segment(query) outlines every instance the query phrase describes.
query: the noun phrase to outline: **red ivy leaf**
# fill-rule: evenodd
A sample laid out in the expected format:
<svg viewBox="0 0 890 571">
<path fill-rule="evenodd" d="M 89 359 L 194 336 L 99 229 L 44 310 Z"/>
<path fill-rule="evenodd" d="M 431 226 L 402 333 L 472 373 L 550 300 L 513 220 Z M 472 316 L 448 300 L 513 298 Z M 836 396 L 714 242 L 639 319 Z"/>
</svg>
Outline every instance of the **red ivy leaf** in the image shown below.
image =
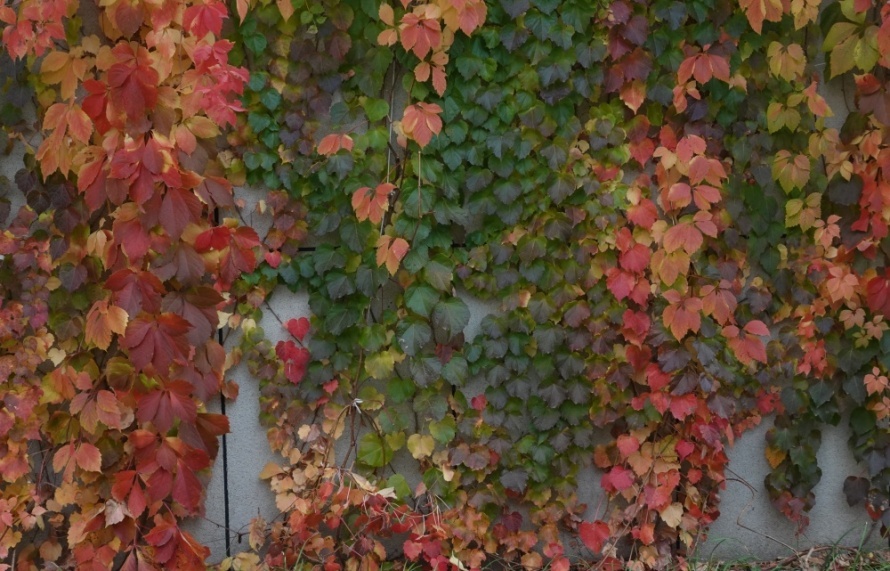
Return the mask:
<svg viewBox="0 0 890 571">
<path fill-rule="evenodd" d="M 629 296 L 633 290 L 637 280 L 635 276 L 629 272 L 621 270 L 617 268 L 610 268 L 607 272 L 607 286 L 610 291 L 615 296 L 618 302 Z"/>
<path fill-rule="evenodd" d="M 211 208 L 216 208 L 220 207 L 224 208 L 234 206 L 232 195 L 232 184 L 227 180 L 219 177 L 209 176 L 202 179 L 200 183 L 195 187 L 195 191 L 199 198 Z"/>
<path fill-rule="evenodd" d="M 669 409 L 671 413 L 677 420 L 682 421 L 688 416 L 692 414 L 697 409 L 698 403 L 696 396 L 691 393 L 681 396 L 672 396 L 669 406 Z"/>
<path fill-rule="evenodd" d="M 746 15 L 753 30 L 759 34 L 761 33 L 763 22 L 766 21 L 777 22 L 781 20 L 783 13 L 783 4 L 782 0 L 740 0 L 739 3 Z"/>
<path fill-rule="evenodd" d="M 183 28 L 196 35 L 199 39 L 210 33 L 219 36 L 222 29 L 223 19 L 228 17 L 225 3 L 213 0 L 204 0 L 204 2 L 190 7 L 186 9 L 183 15 Z"/>
<path fill-rule="evenodd" d="M 890 318 L 890 271 L 886 271 L 883 277 L 877 276 L 871 279 L 866 286 L 866 295 L 867 303 L 870 309 L 875 312 Z"/>
<path fill-rule="evenodd" d="M 216 306 L 225 300 L 215 289 L 207 286 L 199 286 L 186 291 L 171 292 L 164 299 L 162 305 L 163 311 L 173 313 L 182 317 L 188 321 L 191 327 L 186 337 L 190 344 L 197 347 L 202 345 L 210 339 L 217 328 L 219 320 Z"/>
<path fill-rule="evenodd" d="M 197 514 L 201 506 L 203 495 L 204 487 L 191 468 L 187 466 L 185 462 L 180 459 L 177 463 L 177 470 L 173 481 L 172 498 L 187 509 L 189 514 Z"/>
<path fill-rule="evenodd" d="M 619 263 L 623 269 L 636 273 L 642 273 L 648 266 L 651 253 L 649 248 L 641 244 L 635 244 L 633 247 L 621 253 L 619 257 Z"/>
<path fill-rule="evenodd" d="M 610 531 L 608 525 L 604 522 L 599 520 L 594 522 L 582 522 L 579 527 L 579 534 L 585 546 L 592 551 L 596 553 L 601 553 L 604 545 L 608 540 L 610 536 Z"/>
<path fill-rule="evenodd" d="M 285 376 L 294 384 L 298 384 L 304 377 L 310 358 L 310 354 L 305 348 L 299 347 L 292 341 L 279 341 L 276 346 L 276 355 L 284 362 L 285 368 Z"/>
<path fill-rule="evenodd" d="M 230 284 L 242 274 L 252 272 L 256 266 L 256 256 L 252 249 L 260 245 L 259 237 L 253 229 L 249 227 L 232 228 L 224 225 L 217 227 L 211 228 L 199 234 L 195 240 L 195 249 L 199 252 L 220 251 L 224 253 L 219 260 L 219 275 L 224 284 Z"/>
<path fill-rule="evenodd" d="M 203 209 L 198 197 L 192 192 L 181 188 L 167 187 L 160 209 L 160 223 L 171 238 L 178 241 L 187 224 L 200 220 Z"/>
<path fill-rule="evenodd" d="M 158 94 L 157 87 L 160 79 L 157 70 L 153 67 L 151 56 L 144 47 L 122 41 L 111 50 L 116 62 L 108 69 L 108 85 L 110 89 L 110 96 L 107 101 L 110 109 L 109 114 L 117 119 L 123 113 L 131 121 L 143 120 L 147 110 L 154 108 L 157 102 Z"/>
<path fill-rule="evenodd" d="M 614 466 L 610 471 L 602 476 L 601 482 L 601 486 L 606 492 L 611 493 L 620 492 L 629 488 L 633 485 L 634 479 L 634 473 L 623 466 Z"/>
<path fill-rule="evenodd" d="M 164 287 L 161 281 L 151 273 L 143 271 L 136 272 L 129 269 L 123 269 L 114 273 L 106 280 L 105 287 L 113 292 L 112 297 L 114 304 L 126 310 L 130 317 L 135 317 L 141 310 L 151 314 L 159 311 L 161 302 L 161 295 L 164 291 Z"/>
<path fill-rule="evenodd" d="M 411 561 L 416 561 L 423 551 L 423 547 L 422 544 L 409 539 L 403 543 L 403 551 L 406 557 Z"/>
<path fill-rule="evenodd" d="M 179 316 L 171 313 L 162 313 L 158 315 L 149 315 L 143 313 L 140 317 L 130 322 L 121 344 L 129 350 L 130 357 L 133 364 L 137 369 L 143 370 L 151 363 L 158 372 L 165 372 L 174 359 L 179 358 L 185 359 L 189 356 L 190 348 L 186 335 L 191 326 L 186 320 Z"/>
<path fill-rule="evenodd" d="M 151 245 L 151 238 L 139 217 L 139 207 L 131 202 L 121 205 L 114 214 L 113 232 L 115 240 L 121 247 L 131 262 L 137 262 L 145 256 Z"/>
<path fill-rule="evenodd" d="M 305 336 L 311 328 L 311 322 L 305 317 L 300 317 L 302 318 L 288 320 L 285 325 L 289 333 L 302 342 Z"/>
<path fill-rule="evenodd" d="M 655 205 L 650 199 L 642 199 L 640 203 L 629 207 L 627 211 L 628 220 L 637 225 L 647 229 L 651 229 L 653 225 L 658 218 L 657 210 Z M 651 156 L 651 152 L 648 154 Z"/>
</svg>

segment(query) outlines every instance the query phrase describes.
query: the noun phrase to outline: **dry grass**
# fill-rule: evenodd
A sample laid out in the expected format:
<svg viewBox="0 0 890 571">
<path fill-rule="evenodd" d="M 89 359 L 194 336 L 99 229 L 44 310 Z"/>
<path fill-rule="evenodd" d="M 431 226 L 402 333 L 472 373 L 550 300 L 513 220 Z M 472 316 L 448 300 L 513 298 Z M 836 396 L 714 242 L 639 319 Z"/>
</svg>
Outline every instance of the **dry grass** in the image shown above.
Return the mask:
<svg viewBox="0 0 890 571">
<path fill-rule="evenodd" d="M 699 571 L 885 571 L 890 571 L 890 551 L 867 552 L 854 548 L 848 548 L 837 546 L 822 546 L 804 550 L 789 556 L 770 561 L 758 561 L 748 560 L 717 562 L 718 561 L 700 562 L 690 566 L 690 570 Z"/>
</svg>

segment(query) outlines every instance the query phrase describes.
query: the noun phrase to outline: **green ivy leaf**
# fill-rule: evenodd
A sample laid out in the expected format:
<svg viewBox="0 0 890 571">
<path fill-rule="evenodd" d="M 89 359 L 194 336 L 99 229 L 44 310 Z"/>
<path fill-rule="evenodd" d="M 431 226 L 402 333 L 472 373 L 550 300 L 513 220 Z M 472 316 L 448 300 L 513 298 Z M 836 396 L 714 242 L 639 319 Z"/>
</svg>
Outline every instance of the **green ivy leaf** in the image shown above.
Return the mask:
<svg viewBox="0 0 890 571">
<path fill-rule="evenodd" d="M 421 348 L 432 340 L 432 330 L 427 322 L 416 318 L 407 318 L 401 322 L 397 328 L 397 337 L 399 345 L 406 355 L 413 356 L 417 354 Z"/>
<path fill-rule="evenodd" d="M 437 255 L 425 266 L 423 274 L 425 281 L 440 291 L 449 291 L 452 286 L 452 265 L 448 259 L 441 255 Z"/>
<path fill-rule="evenodd" d="M 389 113 L 389 105 L 384 99 L 367 98 L 363 104 L 363 107 L 368 117 L 369 121 L 374 122 L 379 121 L 386 117 Z"/>
<path fill-rule="evenodd" d="M 281 95 L 276 89 L 271 88 L 263 91 L 260 96 L 260 101 L 268 110 L 273 111 L 277 109 L 281 102 Z"/>
<path fill-rule="evenodd" d="M 422 317 L 429 318 L 432 310 L 440 298 L 440 294 L 433 288 L 424 284 L 413 284 L 405 291 L 405 303 L 408 308 Z"/>
<path fill-rule="evenodd" d="M 442 368 L 441 374 L 444 379 L 453 386 L 460 387 L 465 385 L 468 375 L 468 364 L 466 359 L 462 356 L 458 355 L 454 355 Z"/>
<path fill-rule="evenodd" d="M 387 385 L 386 393 L 392 403 L 399 404 L 407 401 L 415 394 L 416 386 L 410 379 L 396 376 L 398 377 L 391 378 Z"/>
<path fill-rule="evenodd" d="M 434 306 L 432 317 L 432 323 L 434 327 L 442 329 L 449 339 L 462 332 L 469 322 L 470 312 L 466 304 L 459 298 L 455 297 L 441 301 Z"/>
<path fill-rule="evenodd" d="M 435 440 L 443 444 L 447 444 L 453 440 L 456 435 L 456 424 L 455 419 L 452 415 L 447 415 L 440 421 L 434 421 L 430 422 L 429 427 L 430 433 Z"/>
<path fill-rule="evenodd" d="M 392 451 L 386 441 L 375 433 L 367 433 L 359 441 L 357 456 L 360 463 L 373 468 L 382 467 L 389 463 L 392 457 Z"/>
</svg>

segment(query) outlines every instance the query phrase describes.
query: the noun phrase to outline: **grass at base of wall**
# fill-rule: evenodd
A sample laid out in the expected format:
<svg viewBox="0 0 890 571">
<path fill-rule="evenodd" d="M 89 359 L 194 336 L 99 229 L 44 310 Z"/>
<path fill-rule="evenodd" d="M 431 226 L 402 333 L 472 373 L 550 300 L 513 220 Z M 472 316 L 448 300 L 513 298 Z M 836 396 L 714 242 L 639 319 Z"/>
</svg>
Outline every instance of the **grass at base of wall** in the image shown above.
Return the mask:
<svg viewBox="0 0 890 571">
<path fill-rule="evenodd" d="M 870 551 L 832 545 L 809 548 L 785 557 L 769 560 L 758 560 L 752 559 L 720 560 L 716 559 L 705 561 L 695 560 L 669 567 L 663 571 L 890 571 L 890 550 Z M 387 561 L 382 566 L 380 571 L 424 571 L 424 567 L 409 561 Z M 482 571 L 527 571 L 519 563 L 491 562 L 490 566 L 484 567 Z M 318 567 L 308 561 L 303 565 L 297 563 L 294 567 L 282 568 L 273 568 L 268 571 L 309 571 Z M 572 564 L 572 571 L 599 571 L 600 567 L 596 563 L 586 564 L 577 561 Z M 549 571 L 546 566 L 539 571 Z"/>
<path fill-rule="evenodd" d="M 688 565 L 689 571 L 890 571 L 890 551 L 868 551 L 831 545 L 816 547 L 800 551 L 789 556 L 767 561 L 759 561 L 751 559 L 720 561 L 716 560 L 695 562 Z"/>
</svg>

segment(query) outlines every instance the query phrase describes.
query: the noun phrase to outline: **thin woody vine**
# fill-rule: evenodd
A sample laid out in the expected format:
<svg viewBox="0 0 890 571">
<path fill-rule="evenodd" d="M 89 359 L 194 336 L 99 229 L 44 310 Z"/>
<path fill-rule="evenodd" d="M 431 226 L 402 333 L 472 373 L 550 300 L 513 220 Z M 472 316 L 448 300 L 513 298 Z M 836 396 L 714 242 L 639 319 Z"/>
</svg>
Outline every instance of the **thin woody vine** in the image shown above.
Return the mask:
<svg viewBox="0 0 890 571">
<path fill-rule="evenodd" d="M 862 0 L 839 2 L 820 12 L 816 2 L 527 2 L 234 2 L 172 2 L 103 4 L 97 22 L 80 22 L 76 2 L 26 2 L 3 7 L 4 113 L 11 137 L 31 145 L 31 159 L 15 181 L 29 203 L 3 233 L 3 467 L 0 548 L 16 567 L 195 568 L 210 554 L 178 524 L 202 511 L 205 474 L 228 422 L 204 407 L 220 391 L 235 396 L 224 374 L 240 359 L 260 384 L 262 415 L 271 446 L 284 460 L 263 469 L 282 515 L 250 526 L 251 552 L 223 561 L 222 568 L 389 566 L 404 560 L 438 568 L 477 568 L 494 560 L 566 569 L 572 564 L 659 569 L 691 554 L 716 516 L 726 468 L 726 446 L 765 415 L 776 414 L 765 452 L 773 470 L 764 483 L 775 506 L 804 529 L 820 473 L 815 458 L 822 425 L 848 422 L 857 466 L 841 491 L 887 531 L 888 438 L 886 214 L 888 6 Z M 259 326 L 273 290 L 308 291 L 312 321 L 279 315 L 286 338 L 273 345 Z M 259 207 L 272 223 L 263 238 L 233 214 L 232 183 L 267 188 Z M 600 468 L 608 503 L 585 507 L 576 495 L 580 468 Z M 500 304 L 469 341 L 467 294 Z M 22 98 L 36 101 L 41 137 L 20 130 Z M 221 324 L 242 334 L 242 346 L 228 357 L 215 338 Z M 829 109 L 823 89 L 843 89 L 848 109 Z M 416 464 L 416 478 L 393 472 L 392 462 Z"/>
</svg>

